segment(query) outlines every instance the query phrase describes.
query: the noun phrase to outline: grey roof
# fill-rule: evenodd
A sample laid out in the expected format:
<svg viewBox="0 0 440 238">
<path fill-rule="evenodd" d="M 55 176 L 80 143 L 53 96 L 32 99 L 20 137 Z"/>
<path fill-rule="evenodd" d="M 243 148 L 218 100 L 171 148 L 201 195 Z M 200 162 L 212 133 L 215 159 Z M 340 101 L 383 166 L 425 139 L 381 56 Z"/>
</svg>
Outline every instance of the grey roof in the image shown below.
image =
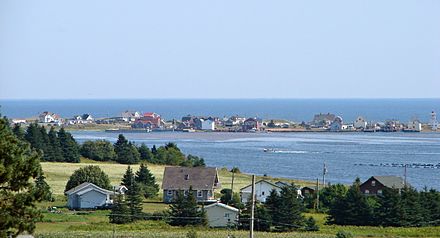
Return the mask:
<svg viewBox="0 0 440 238">
<path fill-rule="evenodd" d="M 113 192 L 102 188 L 92 183 L 86 182 L 83 183 L 65 192 L 66 195 L 70 195 L 70 194 L 79 192 L 83 190 L 88 187 L 91 187 L 104 193 L 108 194 L 112 194 Z"/>
<path fill-rule="evenodd" d="M 163 181 L 162 188 L 168 190 L 186 190 L 190 188 L 190 186 L 195 190 L 210 190 L 219 187 L 219 182 L 217 173 L 217 169 L 212 167 L 166 167 L 164 171 Z"/>
<path fill-rule="evenodd" d="M 386 187 L 392 188 L 401 189 L 403 188 L 405 184 L 403 179 L 401 177 L 395 176 L 373 176 L 373 178 L 380 182 L 382 184 Z"/>
</svg>

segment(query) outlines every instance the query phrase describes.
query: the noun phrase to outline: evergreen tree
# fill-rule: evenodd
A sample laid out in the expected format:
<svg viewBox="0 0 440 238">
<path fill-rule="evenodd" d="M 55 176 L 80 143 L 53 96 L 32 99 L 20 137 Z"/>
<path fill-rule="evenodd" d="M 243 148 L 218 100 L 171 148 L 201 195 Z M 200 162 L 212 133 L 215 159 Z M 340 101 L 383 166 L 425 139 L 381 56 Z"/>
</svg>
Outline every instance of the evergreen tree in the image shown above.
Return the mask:
<svg viewBox="0 0 440 238">
<path fill-rule="evenodd" d="M 190 188 L 187 195 L 184 195 L 183 191 L 179 191 L 175 200 L 173 204 L 170 205 L 170 209 L 169 213 L 170 217 L 169 224 L 175 226 L 198 225 L 202 225 L 206 224 L 206 217 L 204 209 L 199 210 L 197 204 L 195 196 L 195 192 Z"/>
<path fill-rule="evenodd" d="M 52 192 L 50 187 L 45 180 L 45 177 L 42 171 L 40 171 L 38 176 L 36 177 L 35 184 L 35 192 L 40 194 L 37 196 L 41 197 L 41 200 L 44 201 L 53 201 L 54 199 L 52 195 Z"/>
<path fill-rule="evenodd" d="M 145 198 L 151 198 L 157 196 L 157 195 L 159 191 L 159 185 L 157 184 L 156 183 L 154 175 L 150 172 L 147 166 L 143 164 L 141 164 L 139 169 L 136 173 L 135 180 L 139 185 L 141 187 L 142 193 Z"/>
<path fill-rule="evenodd" d="M 281 231 L 288 231 L 296 229 L 303 227 L 304 223 L 304 218 L 302 214 L 303 210 L 303 205 L 298 197 L 296 185 L 292 184 L 293 185 L 283 187 L 281 190 L 280 195 L 281 202 L 278 208 L 277 215 L 276 217 L 273 217 L 273 222 L 277 229 Z"/>
<path fill-rule="evenodd" d="M 123 194 L 117 194 L 115 202 L 111 210 L 109 217 L 109 223 L 122 224 L 128 223 L 132 220 L 130 215 L 130 211 L 122 195 Z"/>
<path fill-rule="evenodd" d="M 277 220 L 277 218 L 279 215 L 279 208 L 281 205 L 281 198 L 277 191 L 274 189 L 272 189 L 269 195 L 266 199 L 265 206 L 271 218 L 271 220 Z"/>
<path fill-rule="evenodd" d="M 52 148 L 49 143 L 49 139 L 46 128 L 43 126 L 39 127 L 38 127 L 40 139 L 41 147 L 42 145 L 43 156 L 42 160 L 45 161 L 52 161 Z"/>
<path fill-rule="evenodd" d="M 404 216 L 404 212 L 401 201 L 400 195 L 398 190 L 394 189 L 384 188 L 382 194 L 379 198 L 379 203 L 380 205 L 376 211 L 376 219 L 380 224 L 378 225 L 387 226 L 401 226 L 402 224 L 401 220 Z"/>
<path fill-rule="evenodd" d="M 127 164 L 133 164 L 138 163 L 140 159 L 140 155 L 136 147 L 125 139 L 125 137 L 121 134 L 120 134 L 117 141 L 114 145 L 114 149 L 116 153 L 116 160 L 118 163 Z"/>
<path fill-rule="evenodd" d="M 51 128 L 48 134 L 48 145 L 46 150 L 48 150 L 47 159 L 49 161 L 64 161 L 63 153 L 60 142 L 55 131 L 54 127 L 51 127 Z"/>
<path fill-rule="evenodd" d="M 30 143 L 31 147 L 36 149 L 37 151 L 39 150 L 42 152 L 45 146 L 42 138 L 41 131 L 37 123 L 31 123 L 26 130 L 25 137 L 26 141 Z"/>
<path fill-rule="evenodd" d="M 417 191 L 413 188 L 408 186 L 405 186 L 401 191 L 401 201 L 404 212 L 404 215 L 401 220 L 403 226 L 420 226 L 423 221 L 422 213 L 422 209 L 420 204 L 419 195 Z"/>
<path fill-rule="evenodd" d="M 18 124 L 14 124 L 14 126 L 12 130 L 12 131 L 18 139 L 23 140 L 25 140 L 25 132 L 20 125 L 20 124 L 16 123 Z"/>
<path fill-rule="evenodd" d="M 142 204 L 141 189 L 139 185 L 135 180 L 135 177 L 132 170 L 130 166 L 129 165 L 122 179 L 121 184 L 127 187 L 128 190 L 125 192 L 127 204 L 130 213 L 130 217 L 131 221 L 137 220 L 142 218 Z"/>
<path fill-rule="evenodd" d="M 360 180 L 358 177 L 353 184 L 347 192 L 346 196 L 338 198 L 333 204 L 330 209 L 329 213 L 328 222 L 332 224 L 347 225 L 371 225 L 373 218 L 373 211 L 367 199 L 364 194 L 360 191 Z"/>
<path fill-rule="evenodd" d="M 426 187 L 420 194 L 420 203 L 422 207 L 422 212 L 424 219 L 425 224 L 427 225 L 436 226 L 440 225 L 440 193 L 433 189 L 428 190 Z"/>
<path fill-rule="evenodd" d="M 17 138 L 11 130 L 8 122 L 6 118 L 0 118 L 0 211 L 0 237 L 16 236 L 25 231 L 32 233 L 35 228 L 35 224 L 42 216 L 34 203 L 42 200 L 41 194 L 35 189 L 35 185 L 33 179 L 37 177 L 41 168 L 39 161 L 42 155 L 33 150 L 31 150 L 29 144 Z"/>
<path fill-rule="evenodd" d="M 99 166 L 95 166 L 91 165 L 84 167 L 80 168 L 73 173 L 70 177 L 66 185 L 65 190 L 66 191 L 67 191 L 85 182 L 93 183 L 94 184 L 102 188 L 107 189 L 111 189 L 110 181 L 107 175 L 101 170 Z"/>
<path fill-rule="evenodd" d="M 80 159 L 79 146 L 71 134 L 65 131 L 62 127 L 58 132 L 58 136 L 63 154 L 64 160 L 65 162 L 78 163 L 80 162 Z"/>
<path fill-rule="evenodd" d="M 140 160 L 149 162 L 150 163 L 154 163 L 154 156 L 150 149 L 143 143 L 142 143 L 140 147 L 139 146 L 138 151 L 140 155 Z"/>
<path fill-rule="evenodd" d="M 155 157 L 157 154 L 157 150 L 156 145 L 153 145 L 152 149 L 151 150 L 152 153 Z"/>
</svg>

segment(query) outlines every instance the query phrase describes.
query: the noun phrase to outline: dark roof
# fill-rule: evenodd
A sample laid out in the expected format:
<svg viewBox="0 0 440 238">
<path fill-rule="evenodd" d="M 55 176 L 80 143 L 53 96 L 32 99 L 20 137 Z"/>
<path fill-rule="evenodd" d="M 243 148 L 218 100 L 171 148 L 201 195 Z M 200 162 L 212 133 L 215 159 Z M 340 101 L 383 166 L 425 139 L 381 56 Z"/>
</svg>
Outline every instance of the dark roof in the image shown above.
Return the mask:
<svg viewBox="0 0 440 238">
<path fill-rule="evenodd" d="M 210 190 L 219 187 L 219 182 L 216 168 L 212 167 L 166 167 L 164 171 L 163 181 L 162 188 L 168 190 L 188 190 L 192 185 L 192 189 L 197 190 Z"/>
<path fill-rule="evenodd" d="M 391 188 L 402 189 L 405 185 L 404 181 L 401 177 L 395 176 L 373 176 L 372 178 L 376 179 L 379 182 L 386 187 Z"/>
</svg>

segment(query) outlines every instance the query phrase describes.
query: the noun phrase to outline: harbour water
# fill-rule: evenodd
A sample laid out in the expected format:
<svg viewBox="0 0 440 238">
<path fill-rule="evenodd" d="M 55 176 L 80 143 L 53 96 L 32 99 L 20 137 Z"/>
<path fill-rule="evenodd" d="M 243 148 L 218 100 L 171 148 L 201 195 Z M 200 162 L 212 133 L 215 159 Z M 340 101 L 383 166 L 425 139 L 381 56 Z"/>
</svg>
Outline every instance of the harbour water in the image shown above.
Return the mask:
<svg viewBox="0 0 440 238">
<path fill-rule="evenodd" d="M 203 157 L 208 166 L 225 167 L 230 168 L 236 165 L 243 172 L 280 177 L 284 177 L 307 180 L 322 179 L 323 163 L 327 165 L 328 172 L 326 176 L 327 181 L 333 183 L 352 183 L 357 176 L 364 180 L 374 175 L 389 175 L 404 176 L 404 164 L 409 164 L 407 170 L 407 179 L 410 184 L 421 190 L 424 186 L 440 189 L 440 133 L 278 133 L 193 133 L 171 132 L 154 132 L 152 133 L 130 133 L 124 134 L 128 139 L 140 143 L 144 143 L 150 147 L 154 145 L 162 145 L 167 142 L 175 142 L 183 152 Z M 115 142 L 119 134 L 93 131 L 74 131 L 73 136 L 80 142 L 87 140 L 104 139 Z M 272 150 L 264 153 L 264 148 Z"/>
</svg>

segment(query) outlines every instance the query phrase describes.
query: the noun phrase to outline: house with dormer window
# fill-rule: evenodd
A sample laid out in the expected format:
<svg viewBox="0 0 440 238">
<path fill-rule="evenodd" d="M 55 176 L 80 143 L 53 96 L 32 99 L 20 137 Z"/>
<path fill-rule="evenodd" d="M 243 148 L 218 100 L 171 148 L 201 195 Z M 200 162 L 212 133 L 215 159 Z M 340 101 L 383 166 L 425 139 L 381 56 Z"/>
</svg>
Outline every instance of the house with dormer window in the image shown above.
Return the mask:
<svg viewBox="0 0 440 238">
<path fill-rule="evenodd" d="M 215 190 L 221 187 L 218 176 L 217 169 L 212 167 L 165 167 L 162 186 L 163 192 L 163 201 L 166 203 L 172 203 L 176 198 L 179 192 L 183 192 L 186 197 L 189 193 L 191 188 L 198 202 L 202 202 L 215 201 L 215 195 L 214 197 Z"/>
</svg>

